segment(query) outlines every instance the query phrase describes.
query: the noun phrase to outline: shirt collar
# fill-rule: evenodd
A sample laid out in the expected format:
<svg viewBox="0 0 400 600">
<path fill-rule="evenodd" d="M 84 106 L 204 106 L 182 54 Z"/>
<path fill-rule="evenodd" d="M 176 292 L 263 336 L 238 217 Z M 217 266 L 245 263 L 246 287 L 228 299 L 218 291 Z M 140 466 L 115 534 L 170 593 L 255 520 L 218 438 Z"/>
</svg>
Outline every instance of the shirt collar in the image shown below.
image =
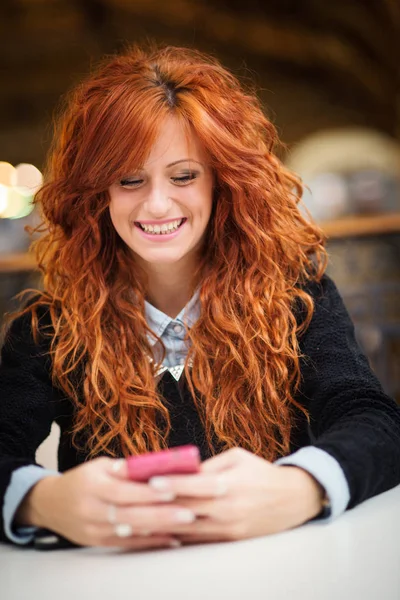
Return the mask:
<svg viewBox="0 0 400 600">
<path fill-rule="evenodd" d="M 150 329 L 160 337 L 171 322 L 178 322 L 184 326 L 184 321 L 183 321 L 185 310 L 187 314 L 187 323 L 189 328 L 192 327 L 199 317 L 200 315 L 200 302 L 199 298 L 200 292 L 199 287 L 189 301 L 176 317 L 175 319 L 170 317 L 145 300 L 145 318 Z M 150 344 L 154 345 L 156 341 L 156 338 L 148 333 L 147 336 Z"/>
</svg>

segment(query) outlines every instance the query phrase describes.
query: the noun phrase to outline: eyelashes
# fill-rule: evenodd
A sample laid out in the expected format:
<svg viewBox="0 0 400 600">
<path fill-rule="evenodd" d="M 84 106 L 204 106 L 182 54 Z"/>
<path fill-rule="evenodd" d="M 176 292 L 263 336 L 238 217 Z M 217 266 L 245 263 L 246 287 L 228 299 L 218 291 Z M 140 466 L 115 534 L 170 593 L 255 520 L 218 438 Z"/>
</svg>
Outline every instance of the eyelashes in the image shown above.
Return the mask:
<svg viewBox="0 0 400 600">
<path fill-rule="evenodd" d="M 188 173 L 190 174 L 186 174 L 179 177 L 175 177 L 171 178 L 175 183 L 184 183 L 192 181 L 195 179 L 196 179 L 197 175 L 196 173 Z"/>
<path fill-rule="evenodd" d="M 144 181 L 142 180 L 138 180 L 124 179 L 119 181 L 119 185 L 123 187 L 135 187 L 139 185 Z"/>
<path fill-rule="evenodd" d="M 197 172 L 189 172 L 191 173 L 186 173 L 182 175 L 170 178 L 172 182 L 176 185 L 184 186 L 192 182 L 198 177 L 199 173 Z M 140 187 L 144 183 L 144 179 L 136 178 L 126 178 L 119 181 L 119 185 L 122 187 L 126 187 L 133 188 Z"/>
</svg>

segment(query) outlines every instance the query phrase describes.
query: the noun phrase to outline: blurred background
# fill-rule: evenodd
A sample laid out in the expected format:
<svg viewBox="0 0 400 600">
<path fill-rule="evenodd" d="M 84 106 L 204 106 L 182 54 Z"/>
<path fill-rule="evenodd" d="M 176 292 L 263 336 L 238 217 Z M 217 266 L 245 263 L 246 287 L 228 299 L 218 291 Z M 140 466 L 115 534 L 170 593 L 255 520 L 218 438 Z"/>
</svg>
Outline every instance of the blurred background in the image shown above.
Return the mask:
<svg viewBox="0 0 400 600">
<path fill-rule="evenodd" d="M 387 391 L 400 401 L 400 4 L 398 0 L 253 0 L 167 0 L 1 0 L 0 13 L 0 323 L 6 311 L 16 308 L 15 294 L 27 287 L 40 285 L 24 227 L 38 222 L 30 201 L 41 182 L 44 159 L 50 143 L 52 116 L 60 98 L 102 55 L 122 49 L 126 43 L 152 40 L 210 51 L 246 83 L 255 82 L 268 114 L 285 145 L 280 158 L 301 175 L 307 187 L 303 203 L 328 234 L 329 273 L 334 277 L 356 325 L 357 336 Z"/>
</svg>

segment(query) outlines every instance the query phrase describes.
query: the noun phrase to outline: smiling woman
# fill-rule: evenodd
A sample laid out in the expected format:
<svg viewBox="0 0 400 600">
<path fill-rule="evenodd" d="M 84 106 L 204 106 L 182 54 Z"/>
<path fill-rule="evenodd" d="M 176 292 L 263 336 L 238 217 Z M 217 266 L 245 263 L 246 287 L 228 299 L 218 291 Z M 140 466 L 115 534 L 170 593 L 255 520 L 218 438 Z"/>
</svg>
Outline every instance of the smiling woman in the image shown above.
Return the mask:
<svg viewBox="0 0 400 600">
<path fill-rule="evenodd" d="M 160 126 L 159 134 L 139 174 L 124 177 L 109 187 L 111 220 L 117 233 L 131 250 L 137 264 L 141 265 L 147 274 L 149 295 L 153 304 L 159 309 L 173 317 L 181 310 L 189 299 L 188 286 L 176 285 L 183 280 L 182 274 L 194 272 L 202 252 L 204 241 L 212 212 L 213 174 L 209 156 L 192 128 L 185 128 L 176 117 L 168 116 Z M 168 287 L 171 291 L 168 299 L 165 292 Z"/>
<path fill-rule="evenodd" d="M 291 528 L 315 518 L 329 520 L 366 499 L 400 483 L 400 408 L 384 393 L 355 340 L 353 326 L 333 282 L 324 273 L 327 259 L 321 230 L 300 213 L 301 181 L 283 166 L 273 152 L 277 137 L 256 96 L 245 91 L 235 77 L 212 58 L 184 48 L 134 49 L 108 59 L 71 93 L 58 123 L 44 183 L 34 199 L 44 216 L 35 248 L 43 278 L 43 291 L 35 293 L 11 322 L 2 351 L 0 370 L 0 496 L 3 508 L 0 532 L 2 539 L 21 544 L 31 544 L 41 526 L 75 544 L 143 548 L 259 536 Z M 203 462 L 198 473 L 130 482 L 125 457 L 188 444 L 196 445 Z M 60 425 L 59 472 L 49 472 L 36 463 L 35 453 L 55 420 Z"/>
</svg>

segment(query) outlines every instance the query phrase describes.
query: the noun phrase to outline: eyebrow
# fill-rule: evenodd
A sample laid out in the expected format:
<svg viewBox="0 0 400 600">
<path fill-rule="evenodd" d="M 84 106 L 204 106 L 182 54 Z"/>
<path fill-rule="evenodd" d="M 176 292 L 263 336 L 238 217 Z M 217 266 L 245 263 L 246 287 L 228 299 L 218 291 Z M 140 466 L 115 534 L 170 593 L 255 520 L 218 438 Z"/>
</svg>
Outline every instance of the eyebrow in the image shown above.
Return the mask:
<svg viewBox="0 0 400 600">
<path fill-rule="evenodd" d="M 190 158 L 184 158 L 186 159 L 181 159 L 173 162 L 167 165 L 167 168 L 174 166 L 182 162 L 194 162 L 204 167 L 203 163 L 200 162 Z"/>
</svg>

